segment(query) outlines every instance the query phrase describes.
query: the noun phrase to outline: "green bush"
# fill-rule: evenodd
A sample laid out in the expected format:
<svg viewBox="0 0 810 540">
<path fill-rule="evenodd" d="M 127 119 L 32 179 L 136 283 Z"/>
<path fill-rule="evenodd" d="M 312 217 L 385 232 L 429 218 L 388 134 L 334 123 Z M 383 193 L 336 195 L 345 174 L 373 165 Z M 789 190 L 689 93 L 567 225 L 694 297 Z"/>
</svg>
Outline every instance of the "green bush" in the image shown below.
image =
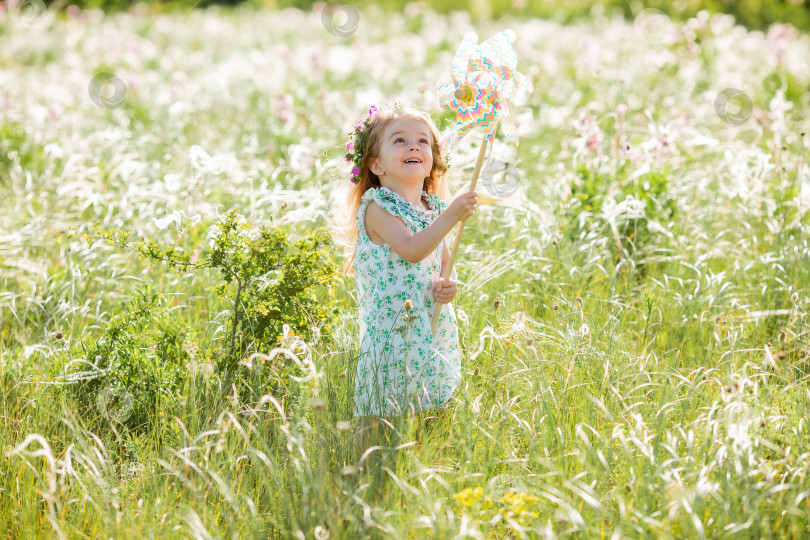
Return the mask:
<svg viewBox="0 0 810 540">
<path fill-rule="evenodd" d="M 337 276 L 337 269 L 331 254 L 331 239 L 323 228 L 296 242 L 292 250 L 284 232 L 277 228 L 260 227 L 254 231 L 248 223 L 239 223 L 236 211 L 230 211 L 219 225 L 219 231 L 212 248 L 205 252 L 202 265 L 220 269 L 223 281 L 214 288 L 214 292 L 223 299 L 232 299 L 234 306 L 228 328 L 230 340 L 228 367 L 251 352 L 266 352 L 277 346 L 286 323 L 294 333 L 314 339 L 313 327 L 323 328 L 323 334 L 328 334 L 328 322 L 334 311 L 324 297 L 324 287 Z"/>
<path fill-rule="evenodd" d="M 164 305 L 164 301 L 147 283 L 130 300 L 123 314 L 115 317 L 105 327 L 100 337 L 88 346 L 81 342 L 84 362 L 71 362 L 69 377 L 78 380 L 72 387 L 74 396 L 84 411 L 98 413 L 109 421 L 123 424 L 132 430 L 141 430 L 149 425 L 152 418 L 159 411 L 173 405 L 176 393 L 183 383 L 188 354 L 183 346 L 189 331 L 177 319 L 176 312 Z"/>
<path fill-rule="evenodd" d="M 211 354 L 221 372 L 225 373 L 228 387 L 241 361 L 253 352 L 266 353 L 278 346 L 286 325 L 292 332 L 306 341 L 314 340 L 319 335 L 328 336 L 331 319 L 338 310 L 327 298 L 325 291 L 337 276 L 337 268 L 332 255 L 332 239 L 322 227 L 291 245 L 283 229 L 262 226 L 256 229 L 241 219 L 236 210 L 231 210 L 219 222 L 210 246 L 202 250 L 199 260 L 192 262 L 191 253 L 175 245 L 167 246 L 145 240 L 129 243 L 129 232 L 119 229 L 102 230 L 93 225 L 94 234 L 86 239 L 103 239 L 135 250 L 143 257 L 165 262 L 171 267 L 199 270 L 211 268 L 219 271 L 221 280 L 210 290 L 232 306 L 226 327 L 226 337 L 220 350 Z M 277 357 L 277 365 L 267 366 L 278 376 L 266 391 L 281 394 L 289 390 L 286 380 L 297 368 L 283 357 Z"/>
</svg>

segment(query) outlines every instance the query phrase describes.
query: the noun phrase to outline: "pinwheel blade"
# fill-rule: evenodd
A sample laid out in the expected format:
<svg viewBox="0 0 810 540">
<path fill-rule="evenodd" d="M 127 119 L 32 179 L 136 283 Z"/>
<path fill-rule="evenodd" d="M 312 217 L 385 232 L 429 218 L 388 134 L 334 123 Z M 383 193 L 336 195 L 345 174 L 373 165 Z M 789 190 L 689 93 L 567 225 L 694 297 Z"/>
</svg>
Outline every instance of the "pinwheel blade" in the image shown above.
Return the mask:
<svg viewBox="0 0 810 540">
<path fill-rule="evenodd" d="M 461 43 L 451 64 L 451 76 L 456 86 L 460 85 L 466 77 L 468 60 L 478 46 L 478 35 L 474 32 L 468 32 L 463 38 Z"/>
<path fill-rule="evenodd" d="M 453 81 L 446 81 L 437 85 L 436 92 L 439 103 L 442 107 L 455 111 L 458 109 L 458 100 L 455 98 L 454 93 L 457 88 Z"/>
<path fill-rule="evenodd" d="M 506 29 L 496 34 L 479 45 L 476 49 L 474 53 L 470 55 L 470 64 L 468 64 L 468 69 L 475 70 L 490 70 L 498 66 L 503 66 L 513 70 L 517 68 L 517 56 L 511 44 L 515 41 L 515 34 L 511 29 Z"/>
<path fill-rule="evenodd" d="M 519 105 L 525 102 L 528 93 L 532 91 L 531 84 L 526 77 L 516 71 L 517 63 L 517 56 L 512 46 L 515 36 L 512 30 L 507 29 L 497 34 L 478 46 L 474 53 L 469 56 L 468 71 L 488 71 L 499 76 L 502 82 L 499 87 L 499 93 L 514 104 Z"/>
<path fill-rule="evenodd" d="M 494 110 L 495 108 L 496 115 L 499 119 L 499 124 L 504 140 L 518 145 L 519 143 L 516 126 L 505 103 L 500 101 L 495 104 Z"/>
</svg>

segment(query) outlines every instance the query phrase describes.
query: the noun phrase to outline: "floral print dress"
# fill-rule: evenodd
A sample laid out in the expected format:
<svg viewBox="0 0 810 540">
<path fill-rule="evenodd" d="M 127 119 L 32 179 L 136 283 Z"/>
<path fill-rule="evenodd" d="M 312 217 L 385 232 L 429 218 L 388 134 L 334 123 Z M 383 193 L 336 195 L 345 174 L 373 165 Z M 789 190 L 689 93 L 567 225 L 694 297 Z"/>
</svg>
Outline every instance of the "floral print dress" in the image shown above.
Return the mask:
<svg viewBox="0 0 810 540">
<path fill-rule="evenodd" d="M 407 413 L 412 407 L 414 411 L 443 408 L 459 384 L 461 372 L 457 320 L 452 304 L 444 304 L 435 334 L 431 334 L 431 321 L 436 304 L 433 294 L 434 283 L 440 278 L 442 251 L 441 243 L 422 261 L 415 263 L 404 261 L 388 244 L 374 244 L 365 231 L 365 215 L 368 205 L 372 200 L 389 213 L 402 219 L 406 226 L 415 234 L 431 224 L 448 205 L 435 194 L 422 193 L 422 198 L 430 208 L 416 207 L 388 187 L 369 188 L 363 195 L 357 212 L 358 242 L 353 265 L 357 287 L 361 344 L 355 379 L 354 416 L 397 416 Z M 408 312 L 404 306 L 406 299 L 411 299 L 412 309 Z"/>
</svg>

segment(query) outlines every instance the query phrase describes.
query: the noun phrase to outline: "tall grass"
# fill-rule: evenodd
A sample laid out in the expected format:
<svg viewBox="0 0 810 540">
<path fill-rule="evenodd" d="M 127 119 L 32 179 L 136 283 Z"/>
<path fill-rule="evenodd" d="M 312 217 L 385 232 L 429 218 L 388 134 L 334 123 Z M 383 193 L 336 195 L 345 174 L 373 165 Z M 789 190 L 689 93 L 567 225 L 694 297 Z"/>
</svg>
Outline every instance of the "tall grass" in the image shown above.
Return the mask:
<svg viewBox="0 0 810 540">
<path fill-rule="evenodd" d="M 228 388 L 205 355 L 222 347 L 228 306 L 209 293 L 215 274 L 177 273 L 114 247 L 57 234 L 71 227 L 85 233 L 93 222 L 194 249 L 207 243 L 217 217 L 237 206 L 253 224 L 286 225 L 293 236 L 336 220 L 349 178 L 340 172 L 344 134 L 369 105 L 400 96 L 428 108 L 436 103 L 430 87 L 447 69 L 456 45 L 471 26 L 463 14 L 361 15 L 359 31 L 344 39 L 327 32 L 316 13 L 211 10 L 158 18 L 123 14 L 94 21 L 92 11 L 26 28 L 0 15 L 3 67 L 0 226 L 0 404 L 0 531 L 11 538 L 51 537 L 340 538 L 377 537 L 801 537 L 810 533 L 810 460 L 807 319 L 810 186 L 806 159 L 808 38 L 801 34 L 748 32 L 721 16 L 662 28 L 603 19 L 566 26 L 536 20 L 512 21 L 522 71 L 532 76 L 536 90 L 527 107 L 514 110 L 521 136 L 520 148 L 494 147 L 494 157 L 517 165 L 517 188 L 468 219 L 457 265 L 461 286 L 455 302 L 464 349 L 463 380 L 446 413 L 396 419 L 383 432 L 361 435 L 351 417 L 358 333 L 353 279 L 336 282 L 331 300 L 340 310 L 330 335 L 306 344 L 294 335 L 279 336 L 279 349 L 244 359 L 248 377 Z M 184 386 L 143 432 L 130 432 L 98 408 L 77 409 L 65 371 L 145 280 L 176 302 L 175 313 L 189 328 Z M 302 390 L 292 397 L 264 393 L 272 353 L 299 360 Z M 105 70 L 126 81 L 126 97 L 118 108 L 100 108 L 87 96 L 91 78 Z M 454 152 L 453 192 L 465 190 L 479 140 L 470 134 Z M 738 111 L 714 106 L 727 87 L 742 90 L 752 104 L 745 122 L 732 121 Z M 475 28 L 483 38 L 507 23 Z"/>
</svg>

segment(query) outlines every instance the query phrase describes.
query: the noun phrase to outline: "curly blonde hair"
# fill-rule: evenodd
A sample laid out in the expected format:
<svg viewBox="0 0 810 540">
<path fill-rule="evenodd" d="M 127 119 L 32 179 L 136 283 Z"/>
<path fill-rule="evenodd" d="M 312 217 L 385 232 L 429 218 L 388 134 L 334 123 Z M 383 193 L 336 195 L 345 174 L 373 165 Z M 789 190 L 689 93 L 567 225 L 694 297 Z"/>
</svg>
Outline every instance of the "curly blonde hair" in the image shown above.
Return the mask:
<svg viewBox="0 0 810 540">
<path fill-rule="evenodd" d="M 356 222 L 356 215 L 362 198 L 368 189 L 381 187 L 380 178 L 369 169 L 371 160 L 379 157 L 383 135 L 392 122 L 401 118 L 407 118 L 424 121 L 431 136 L 431 145 L 433 164 L 429 175 L 424 179 L 423 192 L 438 194 L 441 199 L 447 200 L 448 196 L 445 177 L 448 167 L 438 128 L 429 115 L 415 107 L 413 104 L 397 102 L 378 107 L 376 115 L 367 123 L 368 137 L 360 165 L 359 180 L 351 186 L 347 196 L 345 210 L 339 232 L 345 237 L 344 250 L 346 261 L 343 271 L 344 276 L 354 276 L 353 266 L 359 233 Z"/>
</svg>

